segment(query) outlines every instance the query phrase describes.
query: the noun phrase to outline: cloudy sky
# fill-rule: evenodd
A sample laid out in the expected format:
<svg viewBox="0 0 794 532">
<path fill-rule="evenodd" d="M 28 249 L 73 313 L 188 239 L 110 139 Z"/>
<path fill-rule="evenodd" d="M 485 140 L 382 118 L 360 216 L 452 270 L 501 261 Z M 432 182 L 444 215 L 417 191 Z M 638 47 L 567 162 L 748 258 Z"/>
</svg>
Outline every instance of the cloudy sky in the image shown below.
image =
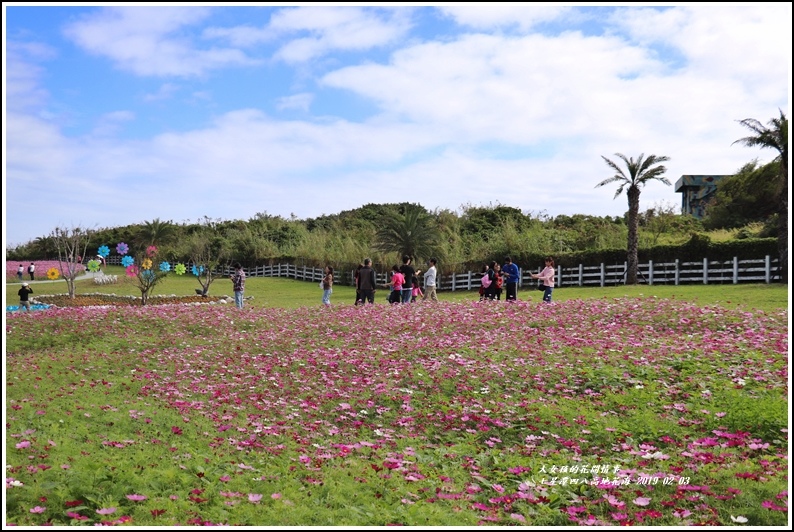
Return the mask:
<svg viewBox="0 0 794 532">
<path fill-rule="evenodd" d="M 485 4 L 349 7 L 128 4 L 123 7 L 33 6 L 4 2 L 4 174 L 4 244 L 13 246 L 50 233 L 56 226 L 111 227 L 159 219 L 182 223 L 203 219 L 248 220 L 260 213 L 305 219 L 377 203 L 416 202 L 431 210 L 502 204 L 535 214 L 621 215 L 628 209 L 625 195 L 613 200 L 616 187 L 594 187 L 613 174 L 600 156 L 652 154 L 669 156 L 666 175 L 673 184 L 682 174 L 730 174 L 754 158 L 767 163 L 776 153 L 731 144 L 749 133 L 736 120 L 754 117 L 765 124 L 781 110 L 790 115 L 791 77 L 791 4 L 685 4 L 668 7 L 569 7 L 563 4 Z M 641 208 L 681 204 L 674 187 L 653 181 L 642 190 Z"/>
</svg>

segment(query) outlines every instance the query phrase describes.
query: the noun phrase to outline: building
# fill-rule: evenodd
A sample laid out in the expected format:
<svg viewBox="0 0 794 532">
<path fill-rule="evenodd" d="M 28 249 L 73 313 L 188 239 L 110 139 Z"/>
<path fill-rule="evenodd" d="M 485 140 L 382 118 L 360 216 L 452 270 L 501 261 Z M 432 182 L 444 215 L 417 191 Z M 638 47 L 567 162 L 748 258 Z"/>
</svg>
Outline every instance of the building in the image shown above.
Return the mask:
<svg viewBox="0 0 794 532">
<path fill-rule="evenodd" d="M 682 192 L 682 214 L 690 214 L 701 220 L 705 215 L 706 206 L 713 197 L 716 192 L 717 184 L 722 179 L 731 176 L 721 175 L 683 175 L 675 182 L 675 192 Z"/>
</svg>

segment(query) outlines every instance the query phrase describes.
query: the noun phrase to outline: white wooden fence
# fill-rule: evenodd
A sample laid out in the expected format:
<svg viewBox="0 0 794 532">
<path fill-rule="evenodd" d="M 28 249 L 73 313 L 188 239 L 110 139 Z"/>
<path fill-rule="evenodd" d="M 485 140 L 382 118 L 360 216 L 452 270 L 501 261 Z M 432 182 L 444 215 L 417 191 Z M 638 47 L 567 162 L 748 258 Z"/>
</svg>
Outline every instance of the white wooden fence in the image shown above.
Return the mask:
<svg viewBox="0 0 794 532">
<path fill-rule="evenodd" d="M 736 257 L 728 261 L 711 261 L 705 257 L 702 261 L 659 263 L 650 262 L 638 264 L 638 283 L 643 284 L 708 284 L 769 283 L 779 281 L 779 259 L 767 256 L 763 259 L 740 260 Z M 627 264 L 606 265 L 602 263 L 598 265 L 556 268 L 556 287 L 577 286 L 604 286 L 624 284 Z M 324 274 L 323 268 L 279 264 L 244 268 L 247 277 L 283 277 L 319 283 Z M 437 290 L 479 290 L 481 273 L 469 271 L 437 276 Z M 531 278 L 531 274 L 539 270 L 520 269 L 519 287 L 536 285 L 537 281 Z M 354 271 L 335 273 L 335 284 L 352 285 Z M 387 273 L 376 273 L 376 283 L 384 286 L 388 281 Z M 215 274 L 228 276 L 233 273 L 231 268 L 226 267 L 218 270 Z"/>
</svg>

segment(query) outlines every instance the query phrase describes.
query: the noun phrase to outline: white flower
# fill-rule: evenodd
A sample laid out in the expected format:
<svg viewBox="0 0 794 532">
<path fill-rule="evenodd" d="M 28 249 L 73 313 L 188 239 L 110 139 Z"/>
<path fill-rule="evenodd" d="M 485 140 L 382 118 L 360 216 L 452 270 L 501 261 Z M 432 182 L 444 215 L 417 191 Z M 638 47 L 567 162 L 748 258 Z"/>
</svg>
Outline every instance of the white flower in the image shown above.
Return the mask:
<svg viewBox="0 0 794 532">
<path fill-rule="evenodd" d="M 746 517 L 742 516 L 734 517 L 732 514 L 730 517 L 733 522 L 741 523 L 745 523 L 749 520 Z"/>
</svg>

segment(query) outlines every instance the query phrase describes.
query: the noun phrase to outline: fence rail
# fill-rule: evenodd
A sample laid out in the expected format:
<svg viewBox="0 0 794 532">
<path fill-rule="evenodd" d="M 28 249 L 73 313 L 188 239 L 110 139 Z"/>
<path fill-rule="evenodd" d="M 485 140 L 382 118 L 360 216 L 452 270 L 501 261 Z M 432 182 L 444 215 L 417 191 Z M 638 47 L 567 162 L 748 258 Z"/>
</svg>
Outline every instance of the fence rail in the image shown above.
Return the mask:
<svg viewBox="0 0 794 532">
<path fill-rule="evenodd" d="M 736 257 L 728 261 L 712 261 L 706 258 L 701 261 L 658 263 L 650 262 L 638 264 L 638 283 L 643 284 L 706 284 L 769 283 L 780 281 L 779 259 L 767 256 L 763 259 L 740 260 Z M 558 268 L 556 272 L 556 287 L 620 285 L 625 282 L 627 263 L 619 264 L 580 265 L 573 267 Z M 324 274 L 324 269 L 290 264 L 275 264 L 243 269 L 248 277 L 282 277 L 319 283 Z M 437 290 L 479 290 L 481 272 L 468 272 L 437 275 Z M 335 284 L 354 285 L 354 271 L 335 272 Z M 519 287 L 531 286 L 537 283 L 528 269 L 520 269 Z M 389 279 L 388 273 L 376 273 L 376 282 L 380 285 L 385 285 Z M 234 272 L 229 266 L 216 270 L 215 275 L 229 276 Z"/>
</svg>

